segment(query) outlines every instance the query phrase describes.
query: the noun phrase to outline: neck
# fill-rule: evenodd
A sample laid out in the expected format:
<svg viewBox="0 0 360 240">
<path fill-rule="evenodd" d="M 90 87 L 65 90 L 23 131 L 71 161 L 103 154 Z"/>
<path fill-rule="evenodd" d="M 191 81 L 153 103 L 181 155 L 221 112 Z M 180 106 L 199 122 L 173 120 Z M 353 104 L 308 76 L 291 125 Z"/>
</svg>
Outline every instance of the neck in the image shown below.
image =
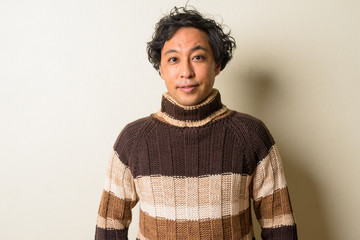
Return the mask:
<svg viewBox="0 0 360 240">
<path fill-rule="evenodd" d="M 161 118 L 170 124 L 181 127 L 196 127 L 204 125 L 218 117 L 226 112 L 227 108 L 222 103 L 220 94 L 218 90 L 214 89 L 210 95 L 202 102 L 196 105 L 192 106 L 185 106 L 180 104 L 167 93 L 164 94 L 162 98 L 161 109 L 160 111 L 156 113 L 157 117 Z"/>
</svg>

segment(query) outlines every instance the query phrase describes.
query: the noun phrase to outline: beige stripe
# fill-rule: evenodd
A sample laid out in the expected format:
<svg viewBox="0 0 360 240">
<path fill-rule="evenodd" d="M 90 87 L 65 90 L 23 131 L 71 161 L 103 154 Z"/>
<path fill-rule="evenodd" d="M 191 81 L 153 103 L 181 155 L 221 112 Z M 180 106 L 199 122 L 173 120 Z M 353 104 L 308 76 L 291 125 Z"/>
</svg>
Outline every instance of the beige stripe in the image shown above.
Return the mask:
<svg viewBox="0 0 360 240">
<path fill-rule="evenodd" d="M 179 178 L 181 177 L 159 176 L 146 176 L 135 178 L 135 185 L 139 192 L 139 197 L 141 201 L 141 209 L 145 212 L 154 217 L 158 216 L 173 220 L 177 219 L 196 220 L 219 217 L 227 215 L 236 215 L 243 211 L 249 207 L 249 187 L 251 180 L 251 176 L 242 176 L 239 174 L 224 174 L 220 175 L 213 175 L 196 178 L 190 177 Z"/>
<path fill-rule="evenodd" d="M 273 228 L 283 226 L 291 226 L 295 224 L 295 222 L 292 214 L 287 214 L 285 215 L 277 216 L 273 219 L 260 219 L 259 221 L 262 227 L 265 228 Z"/>
<path fill-rule="evenodd" d="M 288 192 L 287 188 L 283 188 L 268 196 L 258 201 L 254 201 L 254 207 L 256 215 L 258 219 L 270 219 L 276 216 L 278 216 L 286 214 L 291 214 L 292 212 L 289 195 Z"/>
<path fill-rule="evenodd" d="M 224 104 L 221 108 L 213 113 L 207 117 L 201 120 L 197 121 L 184 121 L 175 119 L 166 114 L 166 113 L 159 111 L 156 113 L 157 117 L 163 118 L 168 123 L 178 127 L 197 127 L 202 126 L 208 123 L 213 120 L 213 119 L 218 117 L 223 114 L 228 110 L 226 106 Z"/>
<path fill-rule="evenodd" d="M 254 238 L 254 234 L 249 233 L 251 234 L 245 235 L 244 238 L 243 236 L 241 240 L 253 240 Z"/>
<path fill-rule="evenodd" d="M 197 221 L 173 221 L 161 218 L 155 218 L 148 215 L 140 210 L 140 217 L 139 222 L 140 232 L 137 236 L 141 239 L 160 239 L 158 240 L 167 239 L 207 239 L 248 239 L 253 236 L 252 229 L 250 213 L 249 208 L 245 211 L 235 216 L 227 216 L 222 218 Z"/>
<path fill-rule="evenodd" d="M 202 106 L 206 105 L 214 100 L 219 91 L 218 90 L 214 88 L 212 91 L 212 92 L 204 101 L 199 104 L 191 106 L 186 106 L 179 103 L 173 98 L 172 98 L 168 92 L 164 93 L 164 97 L 168 99 L 169 101 L 175 105 L 176 105 L 186 110 L 192 110 L 200 108 Z"/>
<path fill-rule="evenodd" d="M 146 238 L 140 233 L 142 232 L 138 232 L 137 239 L 142 240 L 148 240 L 148 238 Z"/>
<path fill-rule="evenodd" d="M 255 239 L 254 236 L 254 234 L 251 234 L 251 233 L 243 237 L 242 238 L 241 240 L 251 240 Z"/>
<path fill-rule="evenodd" d="M 97 227 L 105 229 L 114 229 L 121 230 L 125 228 L 122 222 L 121 221 L 110 218 L 103 218 L 105 217 L 98 216 L 96 226 L 97 224 Z"/>
<path fill-rule="evenodd" d="M 111 192 L 116 196 L 123 199 L 128 199 L 135 200 L 137 198 L 134 184 L 133 177 L 129 168 L 122 162 L 120 160 L 117 153 L 114 151 L 110 162 L 105 183 L 104 190 Z"/>
<path fill-rule="evenodd" d="M 259 200 L 274 193 L 275 191 L 286 187 L 286 182 L 282 164 L 280 156 L 276 144 L 270 150 L 268 155 L 258 164 L 253 175 L 253 197 L 255 201 Z"/>
</svg>

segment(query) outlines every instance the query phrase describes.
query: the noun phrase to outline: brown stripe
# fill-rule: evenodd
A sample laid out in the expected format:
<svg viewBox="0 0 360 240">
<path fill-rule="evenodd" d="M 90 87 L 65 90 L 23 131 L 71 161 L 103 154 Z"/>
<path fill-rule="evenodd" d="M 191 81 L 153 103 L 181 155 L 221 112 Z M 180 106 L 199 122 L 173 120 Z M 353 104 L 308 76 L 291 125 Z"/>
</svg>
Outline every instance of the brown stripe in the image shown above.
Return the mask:
<svg viewBox="0 0 360 240">
<path fill-rule="evenodd" d="M 131 219 L 131 209 L 135 206 L 136 202 L 134 201 L 124 200 L 117 197 L 111 193 L 108 192 L 104 190 L 102 196 L 100 204 L 98 213 L 100 217 L 115 219 L 124 221 L 123 225 L 127 228 L 130 223 Z"/>
<path fill-rule="evenodd" d="M 288 191 L 287 187 L 284 188 L 277 191 L 273 194 L 254 202 L 254 205 L 255 213 L 258 219 L 271 219 L 277 216 L 288 214 L 291 214 L 292 212 Z"/>
<path fill-rule="evenodd" d="M 225 240 L 230 239 L 240 239 L 248 235 L 251 235 L 251 231 L 252 225 L 250 215 L 250 210 L 248 209 L 238 215 L 228 216 L 218 219 L 210 219 L 198 221 L 174 221 L 162 218 L 155 218 L 148 215 L 140 209 L 140 215 L 139 224 L 141 234 L 148 239 L 195 239 L 221 239 Z"/>
<path fill-rule="evenodd" d="M 268 155 L 269 150 L 275 143 L 275 142 L 271 135 L 269 131 L 263 122 L 249 115 L 242 113 L 236 112 L 231 119 L 232 123 L 231 124 L 238 133 L 243 143 L 248 143 L 248 150 L 250 151 L 248 157 L 256 157 L 256 164 Z M 252 155 L 253 152 L 256 155 Z"/>
</svg>

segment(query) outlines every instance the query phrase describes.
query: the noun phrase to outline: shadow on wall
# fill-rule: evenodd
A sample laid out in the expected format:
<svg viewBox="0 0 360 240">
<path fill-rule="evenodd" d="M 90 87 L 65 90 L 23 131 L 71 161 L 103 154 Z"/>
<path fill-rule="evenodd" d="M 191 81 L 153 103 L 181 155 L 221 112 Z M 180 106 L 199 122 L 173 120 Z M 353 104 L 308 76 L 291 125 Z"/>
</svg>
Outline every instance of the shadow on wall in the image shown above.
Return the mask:
<svg viewBox="0 0 360 240">
<path fill-rule="evenodd" d="M 302 162 L 302 154 L 297 148 L 297 141 L 304 141 L 301 139 L 294 138 L 292 132 L 281 133 L 287 141 L 281 142 L 280 150 L 284 166 L 286 178 L 288 183 L 290 195 L 298 230 L 299 239 L 303 239 L 310 240 L 314 239 L 319 240 L 335 240 L 331 235 L 331 231 L 329 227 L 327 215 L 323 207 L 324 198 L 320 194 L 321 187 L 316 181 L 306 170 Z M 250 112 L 249 113 L 259 117 L 266 122 L 270 119 L 276 122 L 276 118 L 280 118 L 292 113 L 277 105 L 275 99 L 281 92 L 277 86 L 279 79 L 275 79 L 273 75 L 262 71 L 257 71 L 253 69 L 249 74 L 233 77 L 234 81 L 230 85 L 231 91 L 239 91 L 246 92 L 246 96 L 251 99 L 245 100 L 249 105 Z M 232 99 L 240 104 L 245 96 L 237 95 L 236 99 Z M 259 229 L 255 225 L 255 229 L 257 240 L 260 236 Z M 306 149 L 301 150 L 306 152 Z M 276 116 L 274 119 L 274 112 Z M 270 131 L 274 133 L 273 129 Z"/>
</svg>

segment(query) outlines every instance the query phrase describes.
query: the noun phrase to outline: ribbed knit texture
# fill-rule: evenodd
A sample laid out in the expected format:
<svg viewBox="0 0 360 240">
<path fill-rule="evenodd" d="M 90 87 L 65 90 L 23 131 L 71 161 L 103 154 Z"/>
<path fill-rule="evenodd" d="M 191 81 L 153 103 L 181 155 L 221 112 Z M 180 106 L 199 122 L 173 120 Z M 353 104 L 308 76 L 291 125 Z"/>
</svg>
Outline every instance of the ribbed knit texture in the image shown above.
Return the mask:
<svg viewBox="0 0 360 240">
<path fill-rule="evenodd" d="M 215 90 L 202 104 L 190 107 L 182 106 L 169 96 L 165 94 L 162 99 L 161 110 L 157 113 L 129 124 L 122 131 L 115 143 L 113 156 L 111 160 L 99 209 L 95 240 L 127 239 L 127 233 L 131 218 L 131 209 L 140 200 L 140 218 L 138 239 L 254 239 L 251 216 L 250 199 L 254 200 L 254 211 L 262 227 L 262 239 L 297 239 L 296 229 L 281 161 L 274 141 L 264 124 L 251 116 L 228 110 L 221 102 L 220 94 Z"/>
</svg>

